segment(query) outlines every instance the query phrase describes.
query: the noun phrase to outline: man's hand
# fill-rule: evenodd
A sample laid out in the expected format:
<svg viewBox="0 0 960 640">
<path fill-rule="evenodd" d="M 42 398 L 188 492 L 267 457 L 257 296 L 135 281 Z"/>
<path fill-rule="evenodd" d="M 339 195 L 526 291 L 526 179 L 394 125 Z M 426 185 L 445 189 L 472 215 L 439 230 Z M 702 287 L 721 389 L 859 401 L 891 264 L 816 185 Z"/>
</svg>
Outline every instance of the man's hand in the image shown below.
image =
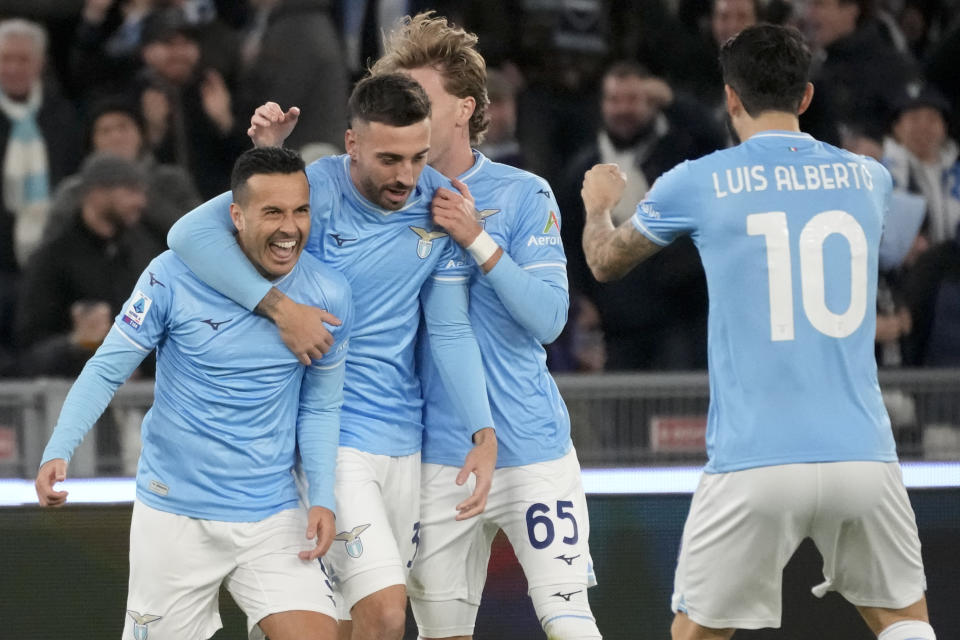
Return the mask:
<svg viewBox="0 0 960 640">
<path fill-rule="evenodd" d="M 255 311 L 271 319 L 276 325 L 285 344 L 303 364 L 308 365 L 314 360 L 318 360 L 329 351 L 334 342 L 333 336 L 322 323 L 338 326 L 342 323 L 338 318 L 323 309 L 295 302 L 275 288 L 271 288 L 267 295 L 258 304 Z"/>
<path fill-rule="evenodd" d="M 496 463 L 497 455 L 497 442 L 494 428 L 486 428 L 478 431 L 473 435 L 474 446 L 468 454 L 464 464 L 455 480 L 458 485 L 464 485 L 472 472 L 475 476 L 476 482 L 474 490 L 469 498 L 456 506 L 458 513 L 456 520 L 464 520 L 479 514 L 483 512 L 492 483 L 492 478 Z"/>
<path fill-rule="evenodd" d="M 47 461 L 39 470 L 35 482 L 35 486 L 40 506 L 51 506 L 58 507 L 63 505 L 66 501 L 68 492 L 55 490 L 53 485 L 66 479 L 67 463 L 62 457 Z"/>
<path fill-rule="evenodd" d="M 224 136 L 228 135 L 234 127 L 234 120 L 231 105 L 231 95 L 226 83 L 220 73 L 211 69 L 206 72 L 200 87 L 203 110 Z"/>
<path fill-rule="evenodd" d="M 621 199 L 626 183 L 626 177 L 616 164 L 597 164 L 586 172 L 581 193 L 587 216 L 601 215 L 605 212 L 609 213 Z"/>
<path fill-rule="evenodd" d="M 300 559 L 307 561 L 313 561 L 325 554 L 329 548 L 335 535 L 335 518 L 333 512 L 323 507 L 311 507 L 308 513 L 308 523 L 305 537 L 310 540 L 316 540 L 316 546 L 312 549 L 299 552 Z"/>
<path fill-rule="evenodd" d="M 442 187 L 437 189 L 431 204 L 431 209 L 434 223 L 444 229 L 461 246 L 465 248 L 471 244 L 482 231 L 482 227 L 477 219 L 474 200 L 467 186 L 458 180 L 453 178 L 452 183 L 459 193 Z"/>
<path fill-rule="evenodd" d="M 91 351 L 97 349 L 103 341 L 112 326 L 113 318 L 110 307 L 107 303 L 102 301 L 94 302 L 87 302 L 77 301 L 70 308 L 73 329 L 70 335 L 70 341 L 77 346 Z"/>
<path fill-rule="evenodd" d="M 301 110 L 295 106 L 284 112 L 276 102 L 267 102 L 256 109 L 251 119 L 251 125 L 247 132 L 255 147 L 280 147 L 296 126 Z"/>
</svg>

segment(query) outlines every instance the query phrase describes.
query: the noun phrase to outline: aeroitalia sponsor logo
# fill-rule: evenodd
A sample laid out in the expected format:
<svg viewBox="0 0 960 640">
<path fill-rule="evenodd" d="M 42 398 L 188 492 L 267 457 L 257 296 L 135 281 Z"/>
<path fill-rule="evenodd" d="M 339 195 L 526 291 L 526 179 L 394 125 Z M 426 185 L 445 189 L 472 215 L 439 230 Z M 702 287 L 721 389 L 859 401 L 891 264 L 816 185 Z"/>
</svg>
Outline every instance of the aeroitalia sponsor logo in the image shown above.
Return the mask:
<svg viewBox="0 0 960 640">
<path fill-rule="evenodd" d="M 560 224 L 555 211 L 549 211 L 548 219 L 542 233 L 547 234 L 555 227 L 559 233 L 560 228 Z"/>
</svg>

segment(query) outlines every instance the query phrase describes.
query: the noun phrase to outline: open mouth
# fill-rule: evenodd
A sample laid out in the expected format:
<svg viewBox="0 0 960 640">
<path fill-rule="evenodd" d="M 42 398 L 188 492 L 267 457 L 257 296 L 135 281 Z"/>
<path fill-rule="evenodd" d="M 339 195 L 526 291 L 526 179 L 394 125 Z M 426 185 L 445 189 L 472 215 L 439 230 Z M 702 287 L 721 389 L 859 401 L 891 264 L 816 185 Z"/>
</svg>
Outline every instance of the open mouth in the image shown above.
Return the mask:
<svg viewBox="0 0 960 640">
<path fill-rule="evenodd" d="M 411 192 L 409 188 L 388 187 L 383 190 L 389 201 L 394 204 L 401 204 L 405 202 Z"/>
<path fill-rule="evenodd" d="M 269 248 L 272 255 L 279 261 L 286 261 L 295 256 L 297 245 L 297 241 L 292 239 L 287 240 L 280 240 L 274 241 L 269 244 Z"/>
</svg>

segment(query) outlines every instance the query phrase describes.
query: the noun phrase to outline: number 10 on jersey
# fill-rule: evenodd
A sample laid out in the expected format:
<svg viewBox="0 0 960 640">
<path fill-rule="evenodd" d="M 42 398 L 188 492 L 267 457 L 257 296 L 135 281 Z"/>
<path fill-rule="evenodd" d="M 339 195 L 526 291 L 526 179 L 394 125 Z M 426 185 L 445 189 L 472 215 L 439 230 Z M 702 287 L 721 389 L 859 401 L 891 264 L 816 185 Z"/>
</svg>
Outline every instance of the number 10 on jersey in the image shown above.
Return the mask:
<svg viewBox="0 0 960 640">
<path fill-rule="evenodd" d="M 866 314 L 867 302 L 867 241 L 862 227 L 853 216 L 842 210 L 828 210 L 813 216 L 802 229 L 798 239 L 801 296 L 804 313 L 813 327 L 827 336 L 841 338 L 848 336 L 859 328 Z M 751 236 L 763 236 L 766 245 L 771 335 L 771 341 L 789 341 L 795 338 L 791 242 L 786 213 L 779 211 L 751 214 L 746 217 L 747 234 Z M 831 234 L 839 234 L 848 241 L 850 252 L 850 300 L 847 309 L 841 313 L 836 313 L 828 308 L 826 301 L 826 275 L 824 271 L 824 243 Z"/>
</svg>

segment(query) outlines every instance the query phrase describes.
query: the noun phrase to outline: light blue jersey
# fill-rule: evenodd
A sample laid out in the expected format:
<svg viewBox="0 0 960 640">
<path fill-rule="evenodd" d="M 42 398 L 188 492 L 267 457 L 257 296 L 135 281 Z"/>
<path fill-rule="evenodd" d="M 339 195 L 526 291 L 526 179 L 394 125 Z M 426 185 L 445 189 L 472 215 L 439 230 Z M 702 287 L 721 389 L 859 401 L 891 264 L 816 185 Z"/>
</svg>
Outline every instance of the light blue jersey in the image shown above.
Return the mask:
<svg viewBox="0 0 960 640">
<path fill-rule="evenodd" d="M 466 314 L 466 287 L 470 272 L 457 245 L 431 222 L 429 207 L 436 186 L 450 183 L 428 166 L 403 209 L 392 211 L 374 205 L 359 193 L 351 180 L 349 155 L 318 159 L 306 168 L 311 194 L 312 228 L 306 251 L 343 273 L 351 285 L 356 312 L 346 370 L 344 407 L 341 416 L 341 445 L 380 455 L 403 456 L 420 451 L 422 438 L 422 401 L 420 385 L 414 369 L 414 348 L 423 304 L 429 330 L 439 332 L 437 347 L 461 393 L 458 406 L 472 428 L 463 427 L 453 436 L 470 445 L 472 432 L 493 425 L 487 404 L 480 357 Z M 252 310 L 269 289 L 270 283 L 244 268 L 229 230 L 230 193 L 206 203 L 177 223 L 169 237 L 170 245 L 205 282 Z"/>
<path fill-rule="evenodd" d="M 349 287 L 344 277 L 305 253 L 291 271 L 273 284 L 289 295 L 337 313 L 344 324 L 331 330 L 337 341 L 329 353 L 310 367 L 303 366 L 281 341 L 272 323 L 232 302 L 199 281 L 170 250 L 155 258 L 144 272 L 106 340 L 84 370 L 67 399 L 43 460 L 68 457 L 104 408 L 115 389 L 150 351 L 157 349 L 155 399 L 142 424 L 142 450 L 137 473 L 137 498 L 153 508 L 186 516 L 223 521 L 258 521 L 299 503 L 292 471 L 298 447 L 310 486 L 310 505 L 334 509 L 333 484 L 338 435 L 338 412 L 342 399 L 344 361 L 353 312 Z"/>
<path fill-rule="evenodd" d="M 542 345 L 555 339 L 565 324 L 569 301 L 566 278 L 566 261 L 560 235 L 559 209 L 548 183 L 531 173 L 493 162 L 475 151 L 475 165 L 458 178 L 467 185 L 475 201 L 476 212 L 486 230 L 506 252 L 486 276 L 474 265 L 470 291 L 470 319 L 481 349 L 490 403 L 499 443 L 497 467 L 518 466 L 562 458 L 571 448 L 569 416 L 558 389 L 546 366 L 546 355 Z M 439 377 L 426 339 L 418 350 L 425 397 L 424 418 L 425 428 L 422 458 L 425 462 L 459 466 L 470 445 L 452 437 L 451 425 L 462 424 Z"/>
<path fill-rule="evenodd" d="M 779 464 L 844 461 L 896 461 L 895 445 L 878 384 L 874 352 L 878 250 L 891 190 L 891 176 L 878 162 L 836 148 L 800 133 L 765 131 L 738 146 L 679 165 L 659 178 L 632 218 L 635 228 L 660 246 L 687 232 L 698 247 L 707 277 L 709 296 L 709 361 L 711 398 L 707 427 L 708 473 Z"/>
</svg>

